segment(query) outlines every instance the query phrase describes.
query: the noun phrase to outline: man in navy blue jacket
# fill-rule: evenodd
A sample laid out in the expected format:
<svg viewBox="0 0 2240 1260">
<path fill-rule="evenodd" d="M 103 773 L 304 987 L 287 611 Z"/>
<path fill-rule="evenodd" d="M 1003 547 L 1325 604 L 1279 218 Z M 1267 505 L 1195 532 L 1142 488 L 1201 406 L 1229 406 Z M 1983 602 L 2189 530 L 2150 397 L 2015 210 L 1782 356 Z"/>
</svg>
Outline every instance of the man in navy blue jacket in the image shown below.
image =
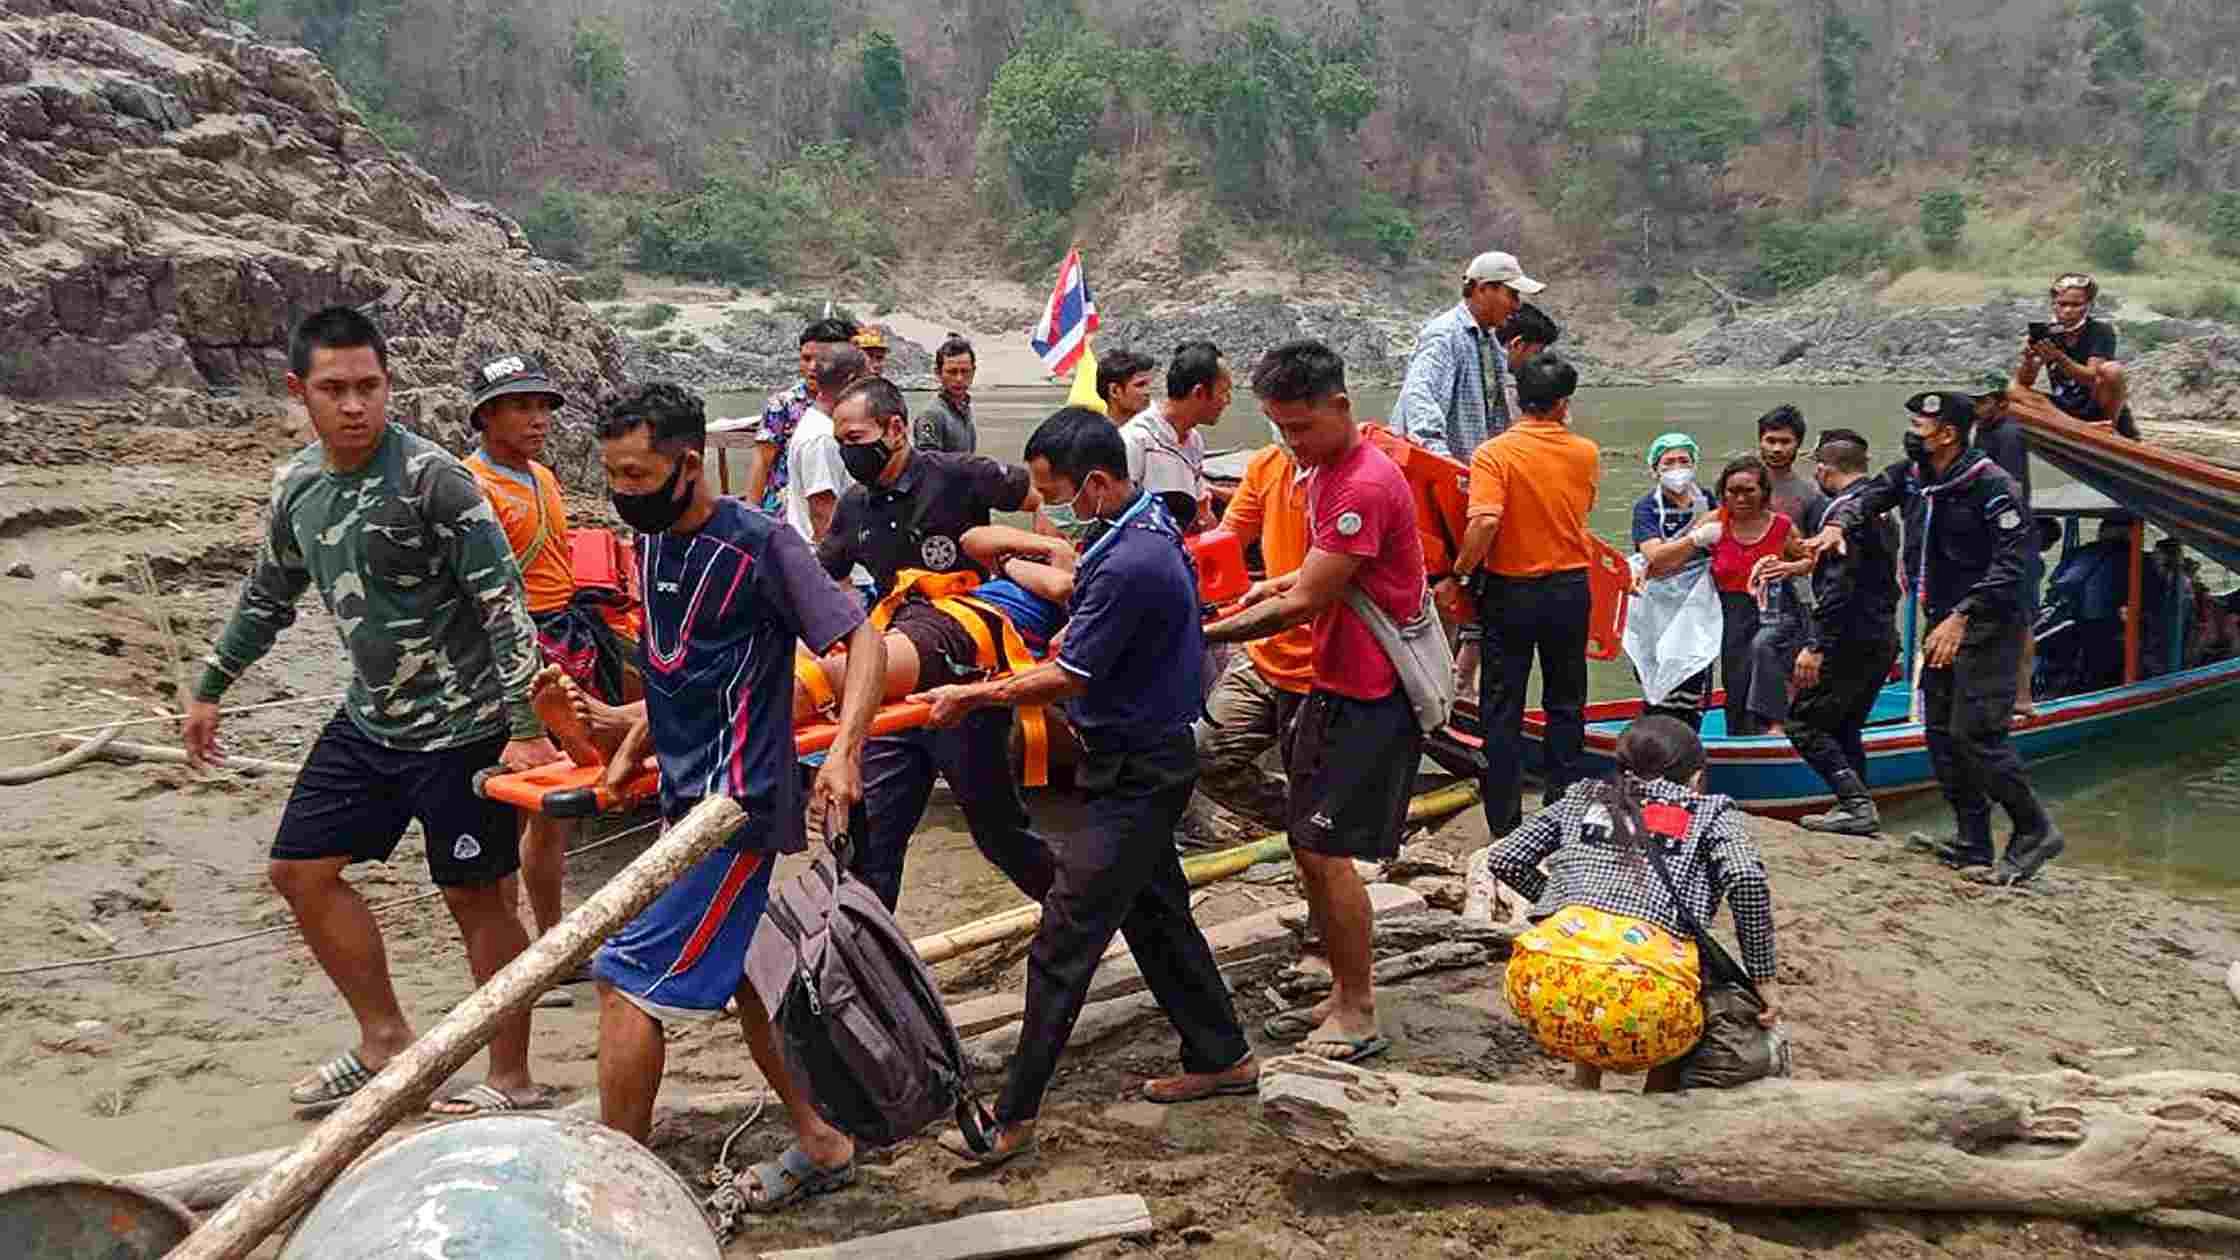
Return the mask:
<svg viewBox="0 0 2240 1260">
<path fill-rule="evenodd" d="M 1887 468 L 1829 512 L 1822 531 L 1806 545 L 1815 557 L 1846 548 L 1845 535 L 1880 513 L 1917 501 L 1924 507 L 1917 587 L 1931 628 L 1923 643 L 1922 697 L 1927 743 L 1940 785 L 1955 814 L 1958 836 L 1938 854 L 1956 868 L 1993 866 L 1990 806 L 1995 801 L 2013 821 L 2014 833 L 1994 876 L 2002 883 L 2026 882 L 2064 848 L 2064 838 L 2033 792 L 2008 734 L 2013 714 L 2019 655 L 2020 586 L 2036 534 L 2029 507 L 2013 477 L 1972 443 L 1975 399 L 1965 394 L 1929 391 L 1906 401 L 1912 427 L 1905 437 L 1906 459 Z"/>
</svg>

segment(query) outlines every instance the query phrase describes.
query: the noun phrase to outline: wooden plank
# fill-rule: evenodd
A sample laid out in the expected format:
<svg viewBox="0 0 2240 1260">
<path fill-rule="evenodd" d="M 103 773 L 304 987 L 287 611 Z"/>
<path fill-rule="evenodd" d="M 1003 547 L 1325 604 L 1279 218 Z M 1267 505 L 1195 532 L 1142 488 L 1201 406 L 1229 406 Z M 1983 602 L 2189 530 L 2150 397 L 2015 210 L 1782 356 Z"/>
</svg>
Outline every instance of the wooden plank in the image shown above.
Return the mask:
<svg viewBox="0 0 2240 1260">
<path fill-rule="evenodd" d="M 1216 925 L 1205 930 L 1217 963 L 1226 966 L 1276 953 L 1297 939 L 1291 923 L 1304 921 L 1307 903 L 1301 902 Z M 1019 1019 L 1024 1009 L 1023 994 L 1015 992 L 987 996 L 949 1006 L 949 1013 L 961 1036 L 970 1037 Z M 1123 951 L 1101 964 L 1092 977 L 1087 1000 L 1096 1001 L 1128 995 L 1143 990 L 1144 980 L 1131 955 Z M 1421 894 L 1397 884 L 1377 883 L 1368 885 L 1373 920 L 1422 913 L 1427 907 Z"/>
<path fill-rule="evenodd" d="M 1148 1203 L 1139 1195 L 1114 1195 L 976 1215 L 828 1245 L 764 1253 L 764 1260 L 991 1260 L 1036 1254 L 1105 1240 L 1146 1236 L 1155 1231 Z"/>
</svg>

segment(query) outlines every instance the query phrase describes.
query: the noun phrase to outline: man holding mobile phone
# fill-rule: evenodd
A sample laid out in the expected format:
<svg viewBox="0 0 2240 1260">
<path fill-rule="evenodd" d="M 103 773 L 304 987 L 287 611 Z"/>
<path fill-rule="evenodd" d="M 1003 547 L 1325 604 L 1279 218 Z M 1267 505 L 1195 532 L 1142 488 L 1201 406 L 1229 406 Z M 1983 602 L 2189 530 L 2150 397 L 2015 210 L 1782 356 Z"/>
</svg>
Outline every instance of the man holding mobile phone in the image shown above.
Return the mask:
<svg viewBox="0 0 2240 1260">
<path fill-rule="evenodd" d="M 2124 364 L 2117 360 L 2117 336 L 2112 324 L 2090 317 L 2098 292 L 2096 280 L 2087 274 L 2071 273 L 2057 277 L 2049 289 L 2054 320 L 2030 323 L 2014 380 L 2022 387 L 2035 389 L 2042 369 L 2048 372 L 2047 393 L 2054 405 L 2070 416 L 2090 423 L 2112 424 L 2116 431 L 2135 440 L 2140 436 L 2128 406 L 2128 383 Z"/>
</svg>

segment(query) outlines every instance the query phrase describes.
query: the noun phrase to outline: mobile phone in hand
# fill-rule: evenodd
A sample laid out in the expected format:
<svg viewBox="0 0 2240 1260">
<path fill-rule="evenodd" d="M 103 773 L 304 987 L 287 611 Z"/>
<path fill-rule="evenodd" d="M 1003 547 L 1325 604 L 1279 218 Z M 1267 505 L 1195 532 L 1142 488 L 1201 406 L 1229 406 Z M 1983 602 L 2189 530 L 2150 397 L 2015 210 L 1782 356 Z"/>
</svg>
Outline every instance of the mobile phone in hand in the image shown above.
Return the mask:
<svg viewBox="0 0 2240 1260">
<path fill-rule="evenodd" d="M 2029 339 L 2034 342 L 2049 341 L 2052 337 L 2052 328 L 2050 322 L 2036 321 L 2028 322 L 2027 331 Z"/>
</svg>

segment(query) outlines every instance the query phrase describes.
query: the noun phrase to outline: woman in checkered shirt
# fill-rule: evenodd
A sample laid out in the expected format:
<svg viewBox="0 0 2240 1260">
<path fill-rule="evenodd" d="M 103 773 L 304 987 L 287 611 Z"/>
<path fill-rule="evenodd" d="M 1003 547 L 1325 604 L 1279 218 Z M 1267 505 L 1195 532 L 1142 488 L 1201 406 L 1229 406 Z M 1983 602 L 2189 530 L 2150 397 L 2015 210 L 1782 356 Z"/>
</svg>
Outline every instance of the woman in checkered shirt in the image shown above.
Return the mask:
<svg viewBox="0 0 2240 1260">
<path fill-rule="evenodd" d="M 1690 919 L 1708 926 L 1723 901 L 1734 911 L 1744 967 L 1767 1003 L 1761 1022 L 1771 1028 L 1777 1013 L 1774 933 L 1769 889 L 1762 860 L 1731 797 L 1700 795 L 1704 751 L 1697 735 L 1672 717 L 1638 719 L 1621 738 L 1616 752 L 1620 771 L 1607 781 L 1576 783 L 1559 802 L 1531 817 L 1495 847 L 1488 862 L 1493 875 L 1533 900 L 1533 929 L 1517 939 L 1505 985 L 1511 1007 L 1550 1053 L 1574 1062 L 1578 1087 L 1598 1090 L 1603 1070 L 1649 1073 L 1649 1091 L 1676 1088 L 1676 1061 L 1696 1044 L 1703 1030 L 1702 981 L 1697 945 L 1676 902 L 1648 858 L 1654 844 Z"/>
</svg>

